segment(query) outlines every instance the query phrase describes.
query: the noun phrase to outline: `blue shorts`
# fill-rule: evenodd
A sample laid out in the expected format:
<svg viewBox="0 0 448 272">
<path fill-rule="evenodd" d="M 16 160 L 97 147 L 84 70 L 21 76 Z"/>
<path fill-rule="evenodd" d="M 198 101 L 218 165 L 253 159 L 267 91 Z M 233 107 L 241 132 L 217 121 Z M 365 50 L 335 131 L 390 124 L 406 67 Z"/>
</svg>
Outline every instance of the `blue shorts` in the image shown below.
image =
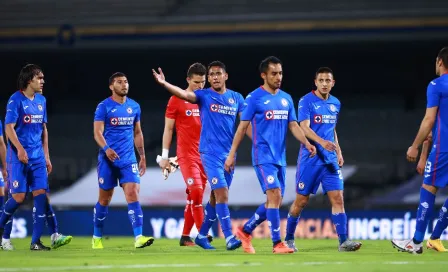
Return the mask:
<svg viewBox="0 0 448 272">
<path fill-rule="evenodd" d="M 316 194 L 316 193 L 321 183 L 324 194 L 330 191 L 343 190 L 344 187 L 342 173 L 340 169 L 336 169 L 331 165 L 315 165 L 299 164 L 296 174 L 296 193 L 303 195 Z"/>
<path fill-rule="evenodd" d="M 286 167 L 274 164 L 264 164 L 260 165 L 255 165 L 254 168 L 258 178 L 258 179 L 264 194 L 268 190 L 273 189 L 280 188 L 282 197 L 284 196 L 285 187 Z"/>
<path fill-rule="evenodd" d="M 423 183 L 425 184 L 434 186 L 438 188 L 445 188 L 448 184 L 448 152 L 441 152 L 437 153 L 437 152 L 434 148 L 429 155 L 426 163 L 424 175 L 424 179 Z"/>
<path fill-rule="evenodd" d="M 104 190 L 110 190 L 114 188 L 118 185 L 122 186 L 123 183 L 127 183 L 131 182 L 139 184 L 140 180 L 138 164 L 135 162 L 127 164 L 121 167 L 114 166 L 107 158 L 98 160 L 97 168 L 98 178 L 99 187 Z"/>
<path fill-rule="evenodd" d="M 22 193 L 26 193 L 29 191 L 34 191 L 42 189 L 47 190 L 48 186 L 48 178 L 46 164 L 45 162 L 41 162 L 34 164 L 24 164 L 20 162 L 18 163 L 12 163 L 8 164 L 8 171 L 9 189 L 11 194 Z"/>
<path fill-rule="evenodd" d="M 224 167 L 225 159 L 223 160 L 216 156 L 209 154 L 201 153 L 201 160 L 206 174 L 212 190 L 226 187 L 230 187 L 233 177 L 234 172 L 232 169 L 231 173 L 225 171 Z"/>
</svg>

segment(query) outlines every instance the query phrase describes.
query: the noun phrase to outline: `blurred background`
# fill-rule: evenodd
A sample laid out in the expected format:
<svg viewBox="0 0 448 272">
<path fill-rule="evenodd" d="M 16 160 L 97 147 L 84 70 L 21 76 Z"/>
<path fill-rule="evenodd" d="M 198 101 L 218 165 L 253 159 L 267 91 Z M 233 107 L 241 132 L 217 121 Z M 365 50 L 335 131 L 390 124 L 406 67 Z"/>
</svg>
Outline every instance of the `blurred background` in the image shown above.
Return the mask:
<svg viewBox="0 0 448 272">
<path fill-rule="evenodd" d="M 122 71 L 129 77 L 130 97 L 138 101 L 143 109 L 142 120 L 148 166 L 148 171 L 142 179 L 141 199 L 145 212 L 145 232 L 158 237 L 178 238 L 181 234 L 185 201 L 185 186 L 180 173 L 176 172 L 164 181 L 154 159 L 161 151 L 165 107 L 170 95 L 153 81 L 151 68 L 163 67 L 168 81 L 185 88 L 187 67 L 195 62 L 208 63 L 216 59 L 226 63 L 229 76 L 227 87 L 246 95 L 262 83 L 257 66 L 264 57 L 275 55 L 283 61 L 284 77 L 282 89 L 291 94 L 295 102 L 314 88 L 314 73 L 321 65 L 333 68 L 336 84 L 332 92 L 343 103 L 337 129 L 344 157 L 345 203 L 349 221 L 349 235 L 356 239 L 408 238 L 413 227 L 422 179 L 415 171 L 416 164 L 406 163 L 406 151 L 416 134 L 425 110 L 427 84 L 435 77 L 435 59 L 439 50 L 448 44 L 448 2 L 439 0 L 359 0 L 353 1 L 305 0 L 127 0 L 67 0 L 62 2 L 51 0 L 3 0 L 0 12 L 0 51 L 2 82 L 0 111 L 4 113 L 7 99 L 16 89 L 16 80 L 21 67 L 28 63 L 35 63 L 43 67 L 46 83 L 43 90 L 47 100 L 51 157 L 54 170 L 50 177 L 52 203 L 56 209 L 61 231 L 72 235 L 92 235 L 92 209 L 97 200 L 98 188 L 95 168 L 98 149 L 93 138 L 93 116 L 97 103 L 109 96 L 108 79 L 113 72 Z M 237 167 L 229 198 L 235 226 L 245 221 L 265 198 L 261 191 L 251 164 L 251 143 L 247 138 L 239 149 Z M 296 234 L 299 238 L 323 238 L 336 237 L 330 219 L 330 205 L 326 197 L 319 193 L 311 199 Z M 109 235 L 131 235 L 133 229 L 125 226 L 127 206 L 122 191 L 116 189 L 105 230 Z M 287 157 L 287 188 L 281 218 L 286 218 L 287 211 L 294 198 L 295 170 L 299 145 L 289 134 Z M 29 201 L 16 216 L 13 237 L 30 236 L 32 224 Z M 255 237 L 268 237 L 269 229 L 263 225 Z M 440 206 L 448 195 L 446 191 L 440 191 L 436 201 Z M 175 140 L 170 153 L 175 154 Z"/>
</svg>

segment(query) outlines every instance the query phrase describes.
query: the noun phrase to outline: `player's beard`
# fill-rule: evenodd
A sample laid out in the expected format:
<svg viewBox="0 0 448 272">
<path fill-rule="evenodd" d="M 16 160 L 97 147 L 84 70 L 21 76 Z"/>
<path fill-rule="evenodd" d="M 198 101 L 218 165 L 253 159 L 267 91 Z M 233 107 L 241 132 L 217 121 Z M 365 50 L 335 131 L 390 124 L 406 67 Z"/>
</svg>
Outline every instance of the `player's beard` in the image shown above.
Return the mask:
<svg viewBox="0 0 448 272">
<path fill-rule="evenodd" d="M 118 96 L 123 97 L 127 96 L 128 92 L 128 90 L 122 90 L 120 91 L 114 90 L 114 93 Z"/>
<path fill-rule="evenodd" d="M 268 86 L 273 90 L 275 90 L 279 89 L 281 85 L 281 80 L 277 85 L 275 82 L 271 83 L 268 82 Z"/>
</svg>

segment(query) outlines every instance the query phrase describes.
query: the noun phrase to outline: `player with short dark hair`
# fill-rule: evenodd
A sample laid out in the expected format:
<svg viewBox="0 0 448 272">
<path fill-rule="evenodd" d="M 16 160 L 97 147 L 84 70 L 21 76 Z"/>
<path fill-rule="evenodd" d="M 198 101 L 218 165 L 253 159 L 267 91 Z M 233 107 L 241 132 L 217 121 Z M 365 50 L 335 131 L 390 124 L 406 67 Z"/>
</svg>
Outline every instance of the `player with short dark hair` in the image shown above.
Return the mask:
<svg viewBox="0 0 448 272">
<path fill-rule="evenodd" d="M 418 206 L 417 215 L 416 230 L 412 239 L 402 240 L 392 240 L 392 245 L 400 251 L 420 254 L 424 251 L 422 244 L 434 206 L 437 191 L 441 188 L 445 188 L 448 184 L 448 122 L 446 121 L 448 118 L 448 47 L 444 47 L 439 52 L 436 58 L 435 67 L 436 73 L 439 77 L 433 80 L 428 84 L 427 91 L 427 105 L 426 112 L 417 135 L 412 145 L 408 148 L 407 155 L 408 161 L 415 162 L 418 155 L 418 148 L 428 137 L 432 130 L 432 139 L 433 145 L 425 166 L 424 173 L 424 180 L 420 192 L 420 205 Z M 448 251 L 441 242 L 440 237 L 442 233 L 448 226 L 448 198 L 439 212 L 439 218 L 431 236 L 427 243 L 427 247 L 440 252 Z"/>
<path fill-rule="evenodd" d="M 315 80 L 316 90 L 309 93 L 301 98 L 298 105 L 298 121 L 306 136 L 317 149 L 317 155 L 311 158 L 309 152 L 302 144 L 299 152 L 296 177 L 296 198 L 289 210 L 285 240 L 289 247 L 297 251 L 294 240 L 294 234 L 302 211 L 308 202 L 310 194 L 315 194 L 322 183 L 323 192 L 328 195 L 332 208 L 332 213 L 331 217 L 339 238 L 339 251 L 356 251 L 361 247 L 362 243 L 348 240 L 347 233 L 347 217 L 345 212 L 343 196 L 343 179 L 341 169 L 344 162 L 336 131 L 336 126 L 341 106 L 340 101 L 330 93 L 335 83 L 333 71 L 327 67 L 321 67 L 316 71 Z"/>
<path fill-rule="evenodd" d="M 140 122 L 141 111 L 140 106 L 137 102 L 127 97 L 129 86 L 128 80 L 125 74 L 118 72 L 112 75 L 109 80 L 109 85 L 112 95 L 98 104 L 95 112 L 94 123 L 94 139 L 100 147 L 97 166 L 99 190 L 99 199 L 94 208 L 94 234 L 92 240 L 92 249 L 103 249 L 102 239 L 104 222 L 108 212 L 108 206 L 114 193 L 114 188 L 119 184 L 123 189 L 128 206 L 128 214 L 133 230 L 135 238 L 134 248 L 142 248 L 152 245 L 154 238 L 142 236 L 143 214 L 139 201 L 140 177 L 146 172 L 146 164 L 143 135 Z M 139 164 L 135 155 L 134 143 L 140 157 Z"/>
<path fill-rule="evenodd" d="M 253 254 L 255 250 L 251 243 L 251 232 L 262 222 L 267 219 L 269 224 L 273 245 L 273 253 L 279 254 L 295 252 L 282 242 L 280 235 L 280 214 L 279 210 L 285 190 L 286 160 L 286 139 L 288 128 L 292 132 L 295 138 L 305 145 L 311 156 L 315 156 L 316 148 L 309 143 L 297 122 L 293 100 L 289 94 L 280 89 L 283 77 L 282 62 L 277 58 L 272 56 L 263 60 L 260 65 L 260 73 L 264 84 L 249 94 L 245 101 L 246 106 L 242 114 L 241 120 L 234 138 L 233 143 L 225 164 L 226 170 L 230 171 L 234 169 L 236 151 L 251 123 L 252 125 L 252 162 L 263 192 L 267 197 L 267 201 L 259 206 L 252 218 L 242 227 L 238 229 L 237 235 L 242 241 L 245 252 Z"/>
<path fill-rule="evenodd" d="M 241 246 L 241 242 L 232 233 L 230 213 L 228 206 L 228 188 L 230 187 L 233 176 L 233 171 L 228 172 L 224 170 L 224 162 L 230 150 L 232 141 L 235 131 L 236 116 L 242 112 L 244 103 L 242 95 L 236 92 L 226 88 L 226 82 L 228 78 L 228 74 L 224 64 L 218 61 L 214 61 L 208 65 L 208 78 L 211 88 L 188 92 L 167 82 L 161 69 L 159 67 L 158 73 L 153 69 L 153 74 L 156 81 L 174 95 L 188 102 L 198 104 L 200 112 L 202 125 L 199 148 L 201 159 L 209 182 L 216 199 L 216 209 L 209 203 L 207 204 L 205 218 L 198 235 L 195 240 L 195 243 L 205 249 L 216 249 L 209 242 L 207 238 L 208 233 L 211 226 L 216 219 L 216 214 L 221 224 L 221 228 L 226 238 L 226 244 L 227 250 L 233 250 Z"/>
<path fill-rule="evenodd" d="M 198 106 L 183 100 L 173 95 L 169 100 L 166 110 L 161 159 L 159 165 L 168 175 L 171 167 L 169 159 L 169 151 L 175 127 L 177 138 L 177 147 L 176 158 L 186 185 L 187 203 L 184 210 L 184 225 L 180 242 L 180 246 L 195 246 L 194 242 L 190 239 L 190 233 L 194 224 L 199 231 L 204 218 L 204 213 L 202 205 L 204 191 L 206 187 L 207 179 L 200 157 L 199 150 L 199 144 L 201 127 L 200 112 Z M 206 67 L 200 63 L 194 63 L 189 68 L 187 73 L 188 88 L 184 91 L 191 92 L 204 88 L 206 77 Z"/>
</svg>

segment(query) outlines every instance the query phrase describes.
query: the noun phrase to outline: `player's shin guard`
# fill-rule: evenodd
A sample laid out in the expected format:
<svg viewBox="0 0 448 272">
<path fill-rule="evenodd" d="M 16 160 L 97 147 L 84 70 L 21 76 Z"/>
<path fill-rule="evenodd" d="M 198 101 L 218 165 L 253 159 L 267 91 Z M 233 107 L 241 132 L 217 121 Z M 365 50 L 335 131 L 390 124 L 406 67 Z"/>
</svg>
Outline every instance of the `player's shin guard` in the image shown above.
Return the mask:
<svg viewBox="0 0 448 272">
<path fill-rule="evenodd" d="M 440 237 L 444 230 L 447 228 L 448 224 L 448 199 L 447 199 L 444 204 L 439 213 L 439 217 L 430 239 L 432 240 L 436 240 L 441 238 Z"/>
<path fill-rule="evenodd" d="M 7 221 L 4 228 L 3 237 L 0 238 L 6 239 L 10 239 L 11 233 L 12 231 L 13 219 L 11 216 L 10 220 Z"/>
<path fill-rule="evenodd" d="M 416 230 L 414 235 L 413 240 L 415 244 L 420 244 L 424 239 L 425 234 L 432 212 L 435 200 L 435 195 L 423 188 L 421 188 L 420 193 L 420 204 L 417 213 Z"/>
<path fill-rule="evenodd" d="M 143 217 L 143 213 L 139 201 L 135 201 L 137 202 L 128 203 L 128 216 L 133 228 L 134 236 L 137 238 L 141 236 L 142 235 Z"/>
<path fill-rule="evenodd" d="M 209 231 L 216 220 L 217 218 L 216 209 L 208 202 L 204 211 L 205 215 L 203 222 L 199 231 L 199 233 L 200 237 L 204 237 L 208 235 Z"/>
<path fill-rule="evenodd" d="M 271 235 L 273 243 L 274 246 L 279 243 L 281 242 L 280 231 L 280 216 L 279 209 L 277 208 L 268 208 L 266 211 L 267 218 L 269 227 L 270 227 Z"/>
<path fill-rule="evenodd" d="M 332 214 L 331 219 L 332 217 L 333 224 L 335 225 L 339 240 L 339 244 L 340 244 L 344 243 L 347 239 L 347 217 L 346 213 L 335 213 L 337 214 Z"/>
<path fill-rule="evenodd" d="M 94 237 L 98 238 L 102 237 L 104 224 L 104 219 L 105 221 L 108 211 L 108 206 L 103 206 L 98 202 L 97 202 L 94 209 Z"/>
<path fill-rule="evenodd" d="M 33 231 L 31 244 L 35 244 L 39 242 L 42 235 L 46 219 L 46 205 L 47 199 L 45 194 L 41 194 L 34 197 L 33 219 Z"/>
<path fill-rule="evenodd" d="M 287 223 L 286 230 L 286 235 L 285 239 L 286 241 L 290 240 L 294 240 L 294 236 L 296 229 L 298 223 L 300 218 L 300 215 L 296 217 L 288 213 Z"/>
<path fill-rule="evenodd" d="M 231 237 L 233 237 L 231 224 L 230 213 L 227 203 L 217 203 L 216 206 L 216 212 L 218 216 L 219 222 L 220 222 L 222 231 L 226 239 L 226 243 Z"/>
<path fill-rule="evenodd" d="M 248 234 L 251 234 L 258 225 L 265 221 L 267 217 L 265 203 L 264 203 L 259 206 L 254 214 L 248 221 L 244 224 L 243 231 Z"/>
<path fill-rule="evenodd" d="M 12 218 L 12 216 L 17 209 L 20 205 L 20 204 L 15 201 L 11 196 L 5 204 L 3 210 L 3 212 L 0 218 L 0 228 L 5 228 L 6 223 Z"/>
<path fill-rule="evenodd" d="M 194 225 L 195 224 L 197 229 L 200 230 L 202 223 L 204 219 L 204 210 L 202 204 L 203 197 L 203 193 L 204 191 L 202 186 L 192 186 L 189 191 L 190 191 L 191 206 L 191 210 L 194 221 Z"/>
<path fill-rule="evenodd" d="M 52 207 L 49 203 L 47 198 L 46 213 L 46 219 L 47 225 L 52 236 L 56 234 L 58 234 L 58 226 L 56 216 Z"/>
<path fill-rule="evenodd" d="M 182 236 L 189 236 L 192 228 L 194 224 L 194 220 L 191 207 L 191 201 L 189 196 L 187 199 L 187 203 L 184 210 L 184 224 L 182 234 Z"/>
</svg>

